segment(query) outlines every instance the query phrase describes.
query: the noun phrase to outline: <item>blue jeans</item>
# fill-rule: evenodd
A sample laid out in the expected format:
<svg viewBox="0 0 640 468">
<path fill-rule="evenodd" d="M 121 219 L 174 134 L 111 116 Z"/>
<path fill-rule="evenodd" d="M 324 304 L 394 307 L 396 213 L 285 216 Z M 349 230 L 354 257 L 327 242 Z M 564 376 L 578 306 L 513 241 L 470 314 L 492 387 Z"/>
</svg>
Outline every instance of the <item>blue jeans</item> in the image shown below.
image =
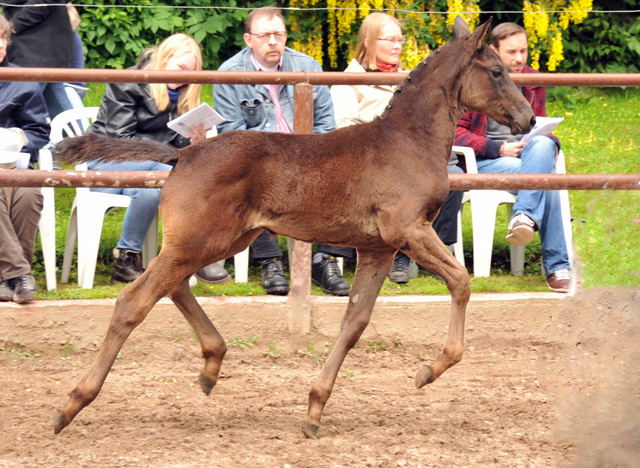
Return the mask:
<svg viewBox="0 0 640 468">
<path fill-rule="evenodd" d="M 141 252 L 143 243 L 149 228 L 156 214 L 160 200 L 161 189 L 129 188 L 105 188 L 95 189 L 90 190 L 100 192 L 127 195 L 131 197 L 131 202 L 125 213 L 121 235 L 116 248 Z M 135 171 L 170 171 L 172 166 L 152 161 L 107 163 L 99 161 L 92 161 L 88 163 L 88 170 L 112 170 Z"/>
<path fill-rule="evenodd" d="M 41 90 L 44 96 L 49 115 L 52 120 L 56 116 L 62 112 L 73 108 L 73 105 L 68 98 L 64 83 L 40 83 Z"/>
<path fill-rule="evenodd" d="M 534 222 L 540 234 L 542 253 L 542 262 L 547 275 L 562 269 L 570 269 L 561 213 L 559 195 L 557 191 L 534 190 L 520 190 L 513 208 L 513 216 L 521 212 L 530 217 Z M 479 173 L 555 173 L 556 144 L 551 139 L 545 136 L 539 136 L 534 138 L 525 145 L 518 158 L 512 157 L 500 157 L 496 159 L 486 159 L 477 161 Z"/>
</svg>

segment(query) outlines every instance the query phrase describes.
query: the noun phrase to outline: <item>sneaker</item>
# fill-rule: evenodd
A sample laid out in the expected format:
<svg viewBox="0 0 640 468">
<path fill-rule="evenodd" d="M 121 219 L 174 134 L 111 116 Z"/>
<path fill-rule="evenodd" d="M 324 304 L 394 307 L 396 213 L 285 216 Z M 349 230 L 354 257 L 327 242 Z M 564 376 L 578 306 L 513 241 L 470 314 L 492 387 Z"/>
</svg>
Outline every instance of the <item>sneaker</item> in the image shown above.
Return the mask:
<svg viewBox="0 0 640 468">
<path fill-rule="evenodd" d="M 0 301 L 11 301 L 13 297 L 14 291 L 14 279 L 10 279 L 6 280 L 2 280 L 0 284 Z"/>
<path fill-rule="evenodd" d="M 508 228 L 508 232 L 505 239 L 512 244 L 517 245 L 521 245 L 526 244 L 532 241 L 534 237 L 534 228 L 535 224 L 533 220 L 524 213 L 520 212 L 511 219 Z"/>
<path fill-rule="evenodd" d="M 213 263 L 202 268 L 195 273 L 195 275 L 198 280 L 207 284 L 212 284 L 212 285 L 225 283 L 231 279 L 231 275 L 222 267 L 217 263 Z"/>
<path fill-rule="evenodd" d="M 289 292 L 289 287 L 288 282 L 284 274 L 282 263 L 276 258 L 275 258 L 262 261 L 261 266 L 262 270 L 261 277 L 261 285 L 267 294 L 276 295 L 287 295 Z"/>
<path fill-rule="evenodd" d="M 568 293 L 570 288 L 571 280 L 571 275 L 570 270 L 566 269 L 558 270 L 546 277 L 546 282 L 549 288 L 553 291 L 563 293 Z"/>
<path fill-rule="evenodd" d="M 393 265 L 388 275 L 389 281 L 399 284 L 404 284 L 409 282 L 409 266 L 410 260 L 408 256 L 402 252 L 398 252 L 395 257 Z"/>
<path fill-rule="evenodd" d="M 343 277 L 335 257 L 325 253 L 316 253 L 313 258 L 312 267 L 312 283 L 320 286 L 325 293 L 337 296 L 348 296 L 350 292 L 350 285 Z"/>
<path fill-rule="evenodd" d="M 130 282 L 134 281 L 144 273 L 144 269 L 142 266 L 142 257 L 141 252 L 130 250 L 114 249 L 113 253 L 115 258 L 114 265 L 114 269 L 111 280 L 113 282 Z"/>
<path fill-rule="evenodd" d="M 30 301 L 36 293 L 36 282 L 34 277 L 30 274 L 26 274 L 13 279 L 14 291 L 12 301 L 19 304 Z"/>
</svg>

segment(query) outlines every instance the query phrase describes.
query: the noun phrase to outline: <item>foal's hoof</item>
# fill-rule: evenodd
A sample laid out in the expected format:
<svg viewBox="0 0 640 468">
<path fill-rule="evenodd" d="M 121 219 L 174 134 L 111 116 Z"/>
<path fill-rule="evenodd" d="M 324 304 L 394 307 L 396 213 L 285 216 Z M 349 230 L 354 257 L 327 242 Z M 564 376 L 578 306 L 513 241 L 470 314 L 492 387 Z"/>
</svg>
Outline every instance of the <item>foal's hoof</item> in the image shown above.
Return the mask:
<svg viewBox="0 0 640 468">
<path fill-rule="evenodd" d="M 210 395 L 211 392 L 216 383 L 216 381 L 202 374 L 200 374 L 199 378 L 199 382 L 202 390 L 207 396 Z"/>
<path fill-rule="evenodd" d="M 54 434 L 57 434 L 61 432 L 67 425 L 67 424 L 60 413 L 59 412 L 55 415 L 54 420 Z"/>
<path fill-rule="evenodd" d="M 306 438 L 311 439 L 318 440 L 317 432 L 319 428 L 320 427 L 311 423 L 306 422 L 303 424 L 302 431 Z"/>
<path fill-rule="evenodd" d="M 433 372 L 430 366 L 426 366 L 419 370 L 415 378 L 415 382 L 416 388 L 420 389 L 421 388 L 426 385 L 432 383 L 435 379 Z"/>
</svg>

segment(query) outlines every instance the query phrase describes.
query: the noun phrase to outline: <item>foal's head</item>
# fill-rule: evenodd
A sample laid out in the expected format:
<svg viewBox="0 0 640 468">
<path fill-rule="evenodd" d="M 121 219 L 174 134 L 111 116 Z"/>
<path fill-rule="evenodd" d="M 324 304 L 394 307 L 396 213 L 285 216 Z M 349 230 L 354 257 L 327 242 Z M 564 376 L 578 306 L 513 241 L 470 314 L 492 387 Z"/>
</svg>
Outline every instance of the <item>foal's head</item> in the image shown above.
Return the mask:
<svg viewBox="0 0 640 468">
<path fill-rule="evenodd" d="M 458 93 L 460 97 L 460 103 L 463 112 L 480 112 L 487 115 L 502 124 L 510 127 L 512 134 L 525 133 L 535 124 L 535 117 L 529 104 L 515 85 L 510 77 L 507 69 L 499 57 L 485 42 L 490 30 L 491 19 L 480 26 L 471 34 L 467 25 L 460 17 L 456 17 L 452 45 L 458 43 L 471 58 L 471 63 L 460 71 Z"/>
<path fill-rule="evenodd" d="M 416 117 L 434 132 L 433 120 L 435 109 L 444 107 L 442 101 L 443 97 L 449 112 L 448 122 L 437 121 L 436 124 L 454 126 L 459 118 L 466 112 L 475 111 L 488 115 L 502 124 L 510 127 L 513 134 L 526 133 L 535 122 L 534 114 L 529 104 L 514 84 L 500 58 L 485 42 L 490 29 L 491 20 L 478 27 L 472 35 L 467 25 L 461 17 L 457 17 L 454 26 L 454 33 L 450 42 L 430 56 L 411 72 L 405 81 L 398 88 L 383 117 L 392 112 L 402 115 L 416 125 Z M 442 133 L 441 129 L 437 129 L 435 133 Z"/>
</svg>

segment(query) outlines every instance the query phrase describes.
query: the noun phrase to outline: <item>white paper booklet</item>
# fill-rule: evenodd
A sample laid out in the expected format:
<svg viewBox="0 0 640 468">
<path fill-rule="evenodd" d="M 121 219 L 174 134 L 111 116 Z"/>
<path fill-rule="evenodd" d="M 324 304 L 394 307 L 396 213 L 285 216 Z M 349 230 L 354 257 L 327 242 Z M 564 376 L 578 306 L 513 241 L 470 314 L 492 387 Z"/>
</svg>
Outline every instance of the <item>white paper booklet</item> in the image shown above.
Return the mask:
<svg viewBox="0 0 640 468">
<path fill-rule="evenodd" d="M 188 112 L 167 123 L 167 126 L 184 137 L 189 138 L 189 129 L 193 126 L 197 128 L 202 122 L 204 125 L 204 129 L 209 130 L 214 126 L 224 121 L 224 118 L 207 103 L 202 103 L 202 104 Z"/>
<path fill-rule="evenodd" d="M 522 141 L 527 141 L 538 135 L 546 135 L 552 132 L 564 118 L 562 117 L 557 118 L 549 117 L 542 117 L 536 116 L 536 123 L 532 130 L 527 134 L 523 136 Z"/>
</svg>

